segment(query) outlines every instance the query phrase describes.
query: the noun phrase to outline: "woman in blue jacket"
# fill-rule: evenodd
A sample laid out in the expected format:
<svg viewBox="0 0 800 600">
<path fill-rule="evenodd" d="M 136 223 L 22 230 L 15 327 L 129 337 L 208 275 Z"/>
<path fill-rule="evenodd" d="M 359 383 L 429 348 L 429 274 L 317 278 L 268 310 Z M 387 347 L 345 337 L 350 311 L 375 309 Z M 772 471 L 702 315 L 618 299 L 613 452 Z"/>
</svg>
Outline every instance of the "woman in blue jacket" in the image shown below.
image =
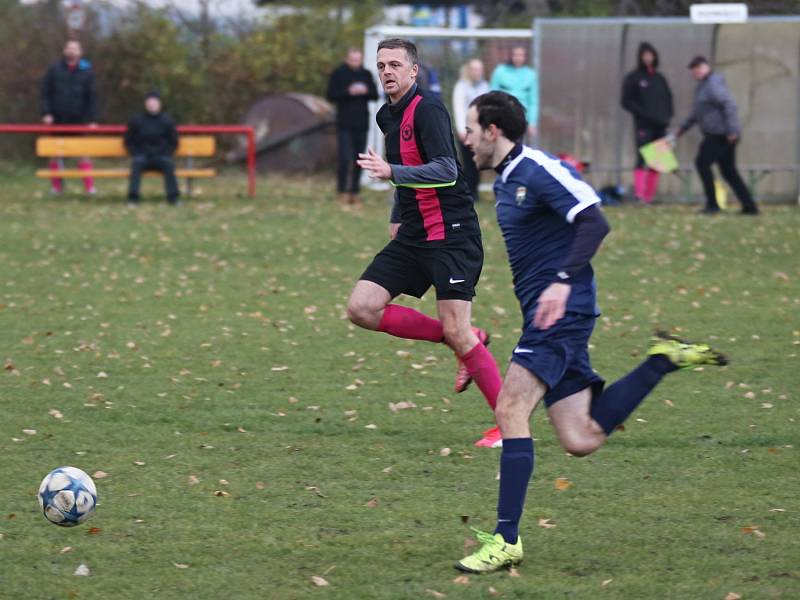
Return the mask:
<svg viewBox="0 0 800 600">
<path fill-rule="evenodd" d="M 528 65 L 528 49 L 524 46 L 517 46 L 512 49 L 509 62 L 498 65 L 493 72 L 490 83 L 491 89 L 508 93 L 517 98 L 525 108 L 528 125 L 528 134 L 531 138 L 536 135 L 539 111 L 539 85 L 537 72 Z"/>
</svg>

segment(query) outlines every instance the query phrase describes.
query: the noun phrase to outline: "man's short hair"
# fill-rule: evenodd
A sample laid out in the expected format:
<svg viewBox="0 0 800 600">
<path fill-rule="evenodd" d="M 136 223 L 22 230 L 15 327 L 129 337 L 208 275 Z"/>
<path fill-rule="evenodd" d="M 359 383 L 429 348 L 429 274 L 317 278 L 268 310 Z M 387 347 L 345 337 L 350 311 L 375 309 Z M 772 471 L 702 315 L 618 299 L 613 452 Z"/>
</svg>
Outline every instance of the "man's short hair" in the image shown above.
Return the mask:
<svg viewBox="0 0 800 600">
<path fill-rule="evenodd" d="M 382 49 L 404 49 L 412 66 L 418 63 L 418 53 L 416 45 L 409 40 L 398 38 L 389 38 L 381 41 L 378 45 L 378 52 Z"/>
<path fill-rule="evenodd" d="M 470 105 L 476 108 L 478 115 L 478 122 L 483 129 L 487 129 L 492 124 L 502 131 L 505 137 L 516 143 L 521 141 L 527 130 L 527 121 L 524 107 L 517 98 L 505 92 L 499 91 L 492 91 L 476 97 Z"/>
<path fill-rule="evenodd" d="M 708 60 L 705 56 L 701 55 L 697 55 L 689 62 L 688 67 L 689 69 L 693 69 L 703 64 L 708 65 L 710 64 Z"/>
</svg>

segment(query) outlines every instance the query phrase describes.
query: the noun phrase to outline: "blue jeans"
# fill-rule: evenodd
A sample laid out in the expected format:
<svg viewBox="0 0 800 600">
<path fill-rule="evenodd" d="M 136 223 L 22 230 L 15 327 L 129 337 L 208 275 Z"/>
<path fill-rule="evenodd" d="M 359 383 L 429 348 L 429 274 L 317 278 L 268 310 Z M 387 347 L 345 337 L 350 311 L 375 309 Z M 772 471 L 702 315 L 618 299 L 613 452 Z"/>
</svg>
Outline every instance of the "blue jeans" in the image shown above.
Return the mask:
<svg viewBox="0 0 800 600">
<path fill-rule="evenodd" d="M 128 199 L 135 202 L 139 200 L 139 196 L 140 182 L 142 174 L 145 170 L 155 170 L 160 172 L 164 175 L 165 192 L 168 200 L 172 203 L 176 203 L 180 195 L 177 180 L 175 174 L 175 165 L 172 157 L 164 155 L 157 156 L 135 155 L 132 160 L 129 186 Z"/>
</svg>

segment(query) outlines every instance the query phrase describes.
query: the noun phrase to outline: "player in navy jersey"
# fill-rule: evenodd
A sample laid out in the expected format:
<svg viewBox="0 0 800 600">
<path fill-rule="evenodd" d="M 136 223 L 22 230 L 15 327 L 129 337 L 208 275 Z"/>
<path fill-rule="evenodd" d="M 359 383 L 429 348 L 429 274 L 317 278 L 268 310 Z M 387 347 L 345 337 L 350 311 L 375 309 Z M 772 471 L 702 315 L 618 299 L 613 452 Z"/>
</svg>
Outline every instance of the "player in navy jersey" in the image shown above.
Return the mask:
<svg viewBox="0 0 800 600">
<path fill-rule="evenodd" d="M 665 375 L 678 369 L 707 364 L 726 364 L 724 357 L 702 344 L 690 344 L 662 334 L 654 339 L 648 351 L 648 358 L 630 373 L 604 390 L 604 380 L 592 370 L 587 346 L 599 311 L 596 304 L 596 286 L 590 261 L 610 229 L 599 207 L 600 199 L 571 166 L 546 153 L 519 144 L 527 128 L 524 109 L 517 99 L 503 92 L 490 92 L 474 100 L 467 114 L 467 141 L 479 169 L 493 168 L 499 173 L 494 186 L 497 218 L 504 237 L 516 292 L 523 315 L 523 332 L 513 354 L 495 410 L 502 437 L 497 527 L 493 534 L 476 530 L 481 548 L 454 565 L 466 572 L 491 572 L 520 562 L 524 553 L 518 531 L 528 484 L 533 473 L 534 451 L 529 419 L 540 400 L 544 401 L 551 422 L 563 447 L 574 456 L 585 456 L 597 450 Z"/>
<path fill-rule="evenodd" d="M 419 67 L 416 46 L 407 40 L 389 39 L 378 44 L 377 67 L 381 83 L 389 101 L 378 111 L 377 122 L 385 136 L 386 160 L 370 149 L 359 157 L 358 164 L 374 178 L 389 181 L 396 189 L 390 229 L 390 242 L 373 260 L 357 282 L 347 305 L 348 318 L 357 325 L 399 337 L 447 344 L 455 353 L 460 364 L 455 389 L 462 392 L 473 379 L 493 410 L 502 382 L 497 364 L 487 348 L 488 336 L 485 331 L 471 327 L 471 303 L 483 264 L 483 252 L 479 225 L 467 183 L 457 159 L 449 114 L 439 99 L 415 85 Z M 438 320 L 391 301 L 401 293 L 420 297 L 432 286 L 436 289 Z M 476 445 L 493 446 L 499 442 L 499 430 L 495 426 L 486 431 Z"/>
</svg>

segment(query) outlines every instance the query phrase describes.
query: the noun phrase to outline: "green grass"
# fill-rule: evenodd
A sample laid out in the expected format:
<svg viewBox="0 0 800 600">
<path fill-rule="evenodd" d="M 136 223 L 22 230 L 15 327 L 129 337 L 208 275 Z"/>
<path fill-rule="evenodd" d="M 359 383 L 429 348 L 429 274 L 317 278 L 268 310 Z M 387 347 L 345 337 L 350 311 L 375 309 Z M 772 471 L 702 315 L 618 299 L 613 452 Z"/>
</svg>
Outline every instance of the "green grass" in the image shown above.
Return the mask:
<svg viewBox="0 0 800 600">
<path fill-rule="evenodd" d="M 113 197 L 53 199 L 27 174 L 0 179 L 0 328 L 5 369 L 0 373 L 2 513 L 0 517 L 0 598 L 293 598 L 380 599 L 433 597 L 431 590 L 453 598 L 535 598 L 720 599 L 733 591 L 745 598 L 800 598 L 799 407 L 800 360 L 800 214 L 796 207 L 769 207 L 762 218 L 702 218 L 686 207 L 608 209 L 613 230 L 595 262 L 604 314 L 593 338 L 594 367 L 612 381 L 637 363 L 654 326 L 672 326 L 688 338 L 709 340 L 731 356 L 731 366 L 669 376 L 609 444 L 588 459 L 569 458 L 557 445 L 543 410 L 533 417 L 538 459 L 522 529 L 527 555 L 517 578 L 504 573 L 456 582 L 452 563 L 462 556 L 470 526 L 493 527 L 498 453 L 471 446 L 492 420 L 476 388 L 453 396 L 454 360 L 446 348 L 357 330 L 344 319 L 344 304 L 354 280 L 386 239 L 386 205 L 382 195 L 368 196 L 368 207 L 359 214 L 342 213 L 331 200 L 328 182 L 263 179 L 257 201 L 239 198 L 245 183 L 238 176 L 201 184 L 203 195 L 177 210 L 154 200 L 132 211 L 121 204 L 118 184 L 103 184 Z M 504 366 L 521 326 L 502 243 L 488 197 L 480 205 L 487 260 L 474 309 L 475 321 L 494 332 L 493 354 Z M 72 530 L 51 526 L 40 514 L 35 496 L 40 479 L 52 468 L 68 464 L 109 475 L 97 481 L 101 503 L 92 522 Z M 417 407 L 392 413 L 389 402 L 412 401 Z M 90 578 L 71 575 L 82 562 L 92 570 Z M 572 481 L 567 491 L 553 488 L 558 476 Z M 408 302 L 432 313 L 433 299 Z M 315 588 L 311 576 L 325 577 L 330 586 Z M 538 528 L 539 518 L 551 519 L 556 528 Z M 742 530 L 757 525 L 763 536 Z"/>
</svg>

